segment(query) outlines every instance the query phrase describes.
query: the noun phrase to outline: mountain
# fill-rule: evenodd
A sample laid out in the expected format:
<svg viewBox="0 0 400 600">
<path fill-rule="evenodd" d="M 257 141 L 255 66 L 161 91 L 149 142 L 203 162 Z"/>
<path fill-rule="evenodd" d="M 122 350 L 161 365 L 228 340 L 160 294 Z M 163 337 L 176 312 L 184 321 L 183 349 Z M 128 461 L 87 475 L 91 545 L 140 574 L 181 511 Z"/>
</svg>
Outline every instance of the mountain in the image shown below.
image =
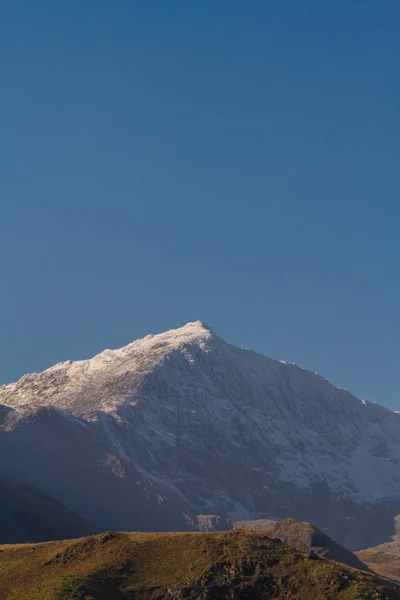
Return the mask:
<svg viewBox="0 0 400 600">
<path fill-rule="evenodd" d="M 0 481 L 0 544 L 10 544 L 22 542 L 30 542 L 68 538 L 86 535 L 92 532 L 92 527 L 76 514 L 68 510 L 58 502 L 34 488 L 29 486 L 16 485 L 6 481 Z"/>
<path fill-rule="evenodd" d="M 379 546 L 359 551 L 356 553 L 360 560 L 367 564 L 370 569 L 381 576 L 389 578 L 400 583 L 400 556 L 398 548 L 391 548 L 384 544 Z"/>
<path fill-rule="evenodd" d="M 4 546 L 0 548 L 0 591 L 2 600 L 70 600 L 80 598 L 95 600 L 121 600 L 125 598 L 145 600 L 195 600 L 219 599 L 246 600 L 252 598 L 286 600 L 292 599 L 305 600 L 395 600 L 399 598 L 400 588 L 396 584 L 315 556 L 311 557 L 276 540 L 272 540 L 254 532 L 238 530 L 222 533 L 110 533 L 64 542 L 16 546 Z"/>
<path fill-rule="evenodd" d="M 396 532 L 392 537 L 391 541 L 380 545 L 357 552 L 357 556 L 369 566 L 376 573 L 400 582 L 400 517 L 396 517 L 395 522 Z"/>
<path fill-rule="evenodd" d="M 336 388 L 320 375 L 289 363 L 274 360 L 224 342 L 204 323 L 197 321 L 175 330 L 138 340 L 119 350 L 107 350 L 89 360 L 62 362 L 39 374 L 26 375 L 18 382 L 0 387 L 0 477 L 34 485 L 89 520 L 96 529 L 165 531 L 201 528 L 199 523 L 292 517 L 297 520 L 311 522 L 349 548 L 363 548 L 386 542 L 394 532 L 394 519 L 400 512 L 400 415 L 371 402 L 357 400 L 349 391 Z"/>
<path fill-rule="evenodd" d="M 290 518 L 286 518 L 274 523 L 269 523 L 264 527 L 258 525 L 258 521 L 248 522 L 252 525 L 249 528 L 247 522 L 242 522 L 242 526 L 261 532 L 262 530 L 270 539 L 278 539 L 286 544 L 304 552 L 313 553 L 322 558 L 333 560 L 361 570 L 369 571 L 369 567 L 364 563 L 354 554 L 340 545 L 327 535 L 316 527 L 309 523 L 305 522 L 298 522 Z M 261 524 L 266 522 L 261 519 Z"/>
</svg>

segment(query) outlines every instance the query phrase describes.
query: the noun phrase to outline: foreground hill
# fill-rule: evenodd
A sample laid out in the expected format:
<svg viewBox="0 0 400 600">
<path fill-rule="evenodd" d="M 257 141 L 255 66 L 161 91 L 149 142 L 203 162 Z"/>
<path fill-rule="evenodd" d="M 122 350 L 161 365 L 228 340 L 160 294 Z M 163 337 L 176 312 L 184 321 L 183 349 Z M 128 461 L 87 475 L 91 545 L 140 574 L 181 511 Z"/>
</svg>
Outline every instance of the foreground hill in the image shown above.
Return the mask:
<svg viewBox="0 0 400 600">
<path fill-rule="evenodd" d="M 34 488 L 29 486 L 16 485 L 9 482 L 0 480 L 0 544 L 26 542 L 68 538 L 86 535 L 93 532 L 92 528 L 81 518 L 45 494 Z"/>
<path fill-rule="evenodd" d="M 399 600 L 400 589 L 397 585 L 362 572 L 317 557 L 309 558 L 306 554 L 287 546 L 278 540 L 272 540 L 254 532 L 236 530 L 222 533 L 180 533 L 170 534 L 124 533 L 109 533 L 67 542 L 56 542 L 37 545 L 7 546 L 0 547 L 0 596 L 2 600 L 121 600 L 125 598 L 145 600 L 170 599 L 175 600 L 228 598 L 232 599 L 339 600 Z"/>
<path fill-rule="evenodd" d="M 0 477 L 34 485 L 89 520 L 97 530 L 147 530 L 166 531 L 196 528 L 211 516 L 228 520 L 293 518 L 314 523 L 347 547 L 360 549 L 386 542 L 393 533 L 393 520 L 400 512 L 400 415 L 370 402 L 361 401 L 312 372 L 227 344 L 200 321 L 175 330 L 138 340 L 119 350 L 106 350 L 90 360 L 60 363 L 44 372 L 23 377 L 19 382 L 0 387 Z"/>
<path fill-rule="evenodd" d="M 369 567 L 364 563 L 356 555 L 340 545 L 316 527 L 309 523 L 305 522 L 298 522 L 288 518 L 277 522 L 255 521 L 247 523 L 241 521 L 241 526 L 247 529 L 251 529 L 265 533 L 269 538 L 278 539 L 290 546 L 307 553 L 312 552 L 320 557 L 336 561 L 358 569 L 368 571 Z"/>
</svg>

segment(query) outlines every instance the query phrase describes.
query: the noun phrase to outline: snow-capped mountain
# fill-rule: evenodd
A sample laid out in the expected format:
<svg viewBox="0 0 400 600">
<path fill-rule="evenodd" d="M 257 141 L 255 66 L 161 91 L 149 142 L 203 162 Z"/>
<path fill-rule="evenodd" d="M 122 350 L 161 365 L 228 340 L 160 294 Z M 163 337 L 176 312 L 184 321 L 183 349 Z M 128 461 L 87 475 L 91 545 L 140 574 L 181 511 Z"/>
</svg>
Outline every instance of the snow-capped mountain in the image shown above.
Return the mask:
<svg viewBox="0 0 400 600">
<path fill-rule="evenodd" d="M 400 511 L 400 415 L 378 405 L 357 399 L 348 391 L 336 388 L 317 374 L 288 363 L 276 361 L 224 342 L 199 320 L 176 330 L 138 340 L 119 350 L 106 350 L 90 360 L 60 363 L 41 373 L 24 376 L 19 382 L 0 387 L 0 476 L 37 486 L 102 529 L 165 530 L 212 526 L 211 521 L 290 517 L 310 521 L 351 547 L 363 547 L 387 540 L 394 529 L 393 520 Z"/>
</svg>

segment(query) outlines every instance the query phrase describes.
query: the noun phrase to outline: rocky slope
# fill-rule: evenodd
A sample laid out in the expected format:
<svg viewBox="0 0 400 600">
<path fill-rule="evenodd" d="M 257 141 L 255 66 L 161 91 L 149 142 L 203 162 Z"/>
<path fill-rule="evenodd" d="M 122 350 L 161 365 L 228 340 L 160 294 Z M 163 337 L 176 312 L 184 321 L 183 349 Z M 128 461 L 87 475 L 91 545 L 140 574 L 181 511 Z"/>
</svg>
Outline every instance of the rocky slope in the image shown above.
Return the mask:
<svg viewBox="0 0 400 600">
<path fill-rule="evenodd" d="M 259 532 L 263 532 L 266 536 L 272 539 L 278 539 L 287 545 L 295 548 L 309 554 L 314 554 L 322 558 L 337 561 L 351 567 L 366 571 L 370 570 L 368 566 L 364 563 L 353 553 L 341 546 L 326 534 L 310 523 L 304 522 L 299 522 L 288 518 L 275 522 L 270 522 L 262 520 L 258 521 L 240 522 L 241 526 L 247 529 Z"/>
<path fill-rule="evenodd" d="M 395 584 L 318 557 L 309 558 L 306 554 L 287 546 L 278 540 L 272 540 L 253 532 L 236 530 L 224 533 L 178 533 L 174 534 L 112 533 L 72 541 L 32 545 L 0 547 L 0 596 L 2 600 L 69 600 L 76 599 L 109 600 L 137 599 L 142 600 L 189 600 L 233 599 L 244 600 L 252 598 L 286 600 L 394 600 L 400 597 L 400 588 Z"/>
<path fill-rule="evenodd" d="M 175 330 L 141 339 L 119 350 L 107 350 L 90 360 L 60 363 L 44 372 L 23 377 L 19 382 L 0 387 L 0 476 L 35 485 L 91 521 L 98 529 L 179 530 L 198 527 L 199 515 L 217 515 L 230 520 L 289 517 L 312 522 L 349 548 L 361 548 L 387 541 L 393 532 L 393 519 L 400 511 L 400 416 L 371 402 L 359 401 L 347 391 L 336 388 L 318 374 L 227 344 L 199 321 Z"/>
</svg>

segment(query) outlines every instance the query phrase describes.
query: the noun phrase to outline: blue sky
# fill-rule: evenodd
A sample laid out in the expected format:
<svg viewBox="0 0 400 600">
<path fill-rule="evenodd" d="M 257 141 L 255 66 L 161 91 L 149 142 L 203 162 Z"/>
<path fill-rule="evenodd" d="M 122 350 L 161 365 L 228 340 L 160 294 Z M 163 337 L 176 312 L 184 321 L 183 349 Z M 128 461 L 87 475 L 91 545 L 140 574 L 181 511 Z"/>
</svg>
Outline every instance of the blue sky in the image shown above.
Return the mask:
<svg viewBox="0 0 400 600">
<path fill-rule="evenodd" d="M 13 0 L 0 8 L 0 256 L 1 288 L 0 383 L 12 381 L 28 372 L 41 370 L 61 360 L 86 358 L 108 347 L 118 347 L 148 333 L 154 333 L 203 318 L 226 340 L 315 370 L 358 395 L 400 410 L 399 264 L 400 46 L 398 1 L 315 0 L 187 2 L 179 1 L 87 0 L 83 1 Z"/>
</svg>

